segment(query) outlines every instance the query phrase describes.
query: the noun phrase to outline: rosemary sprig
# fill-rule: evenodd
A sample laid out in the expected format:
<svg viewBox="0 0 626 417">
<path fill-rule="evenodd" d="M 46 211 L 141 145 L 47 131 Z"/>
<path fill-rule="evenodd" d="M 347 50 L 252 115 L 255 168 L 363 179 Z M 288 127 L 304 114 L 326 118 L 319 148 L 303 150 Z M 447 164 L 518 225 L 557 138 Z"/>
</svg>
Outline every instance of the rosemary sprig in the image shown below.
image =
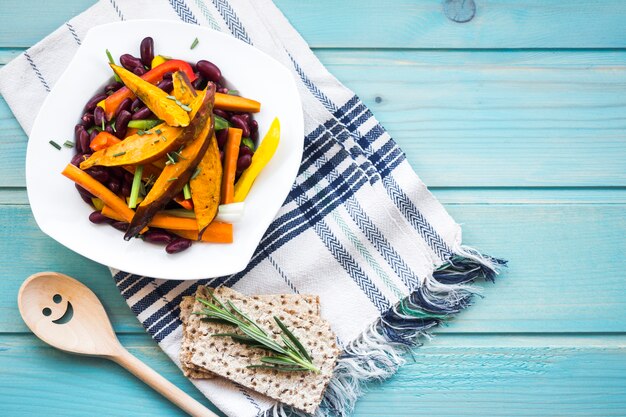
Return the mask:
<svg viewBox="0 0 626 417">
<path fill-rule="evenodd" d="M 270 351 L 273 355 L 260 358 L 262 363 L 248 366 L 250 368 L 257 368 L 288 372 L 295 371 L 311 371 L 317 373 L 321 372 L 313 363 L 310 355 L 294 334 L 275 315 L 274 319 L 281 330 L 282 343 L 277 342 L 270 337 L 267 332 L 248 316 L 236 307 L 231 301 L 227 301 L 227 305 L 221 302 L 214 294 L 210 292 L 211 300 L 199 298 L 196 299 L 206 307 L 199 312 L 193 313 L 203 316 L 207 320 L 219 322 L 228 325 L 236 326 L 243 334 L 231 333 L 214 334 L 215 337 L 229 337 L 240 343 Z"/>
</svg>

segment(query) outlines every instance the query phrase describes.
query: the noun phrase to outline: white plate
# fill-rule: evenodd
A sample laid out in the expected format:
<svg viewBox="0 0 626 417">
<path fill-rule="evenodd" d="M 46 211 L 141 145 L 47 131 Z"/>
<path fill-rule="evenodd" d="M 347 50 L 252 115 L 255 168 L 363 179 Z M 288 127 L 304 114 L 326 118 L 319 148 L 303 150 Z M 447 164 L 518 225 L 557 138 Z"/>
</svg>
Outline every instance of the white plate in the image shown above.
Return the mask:
<svg viewBox="0 0 626 417">
<path fill-rule="evenodd" d="M 295 178 L 301 159 L 304 140 L 302 110 L 296 85 L 290 72 L 277 61 L 260 51 L 227 35 L 200 26 L 168 21 L 146 20 L 108 24 L 96 27 L 89 31 L 77 53 L 46 99 L 36 120 L 29 140 L 26 161 L 26 179 L 30 204 L 37 223 L 41 230 L 68 248 L 96 262 L 132 273 L 159 278 L 184 280 L 216 277 L 239 272 L 245 268 L 264 233 L 285 199 Z M 163 246 L 146 243 L 139 239 L 123 240 L 123 233 L 109 226 L 92 224 L 87 218 L 93 209 L 82 201 L 72 182 L 60 173 L 74 154 L 74 150 L 65 148 L 59 151 L 48 143 L 53 140 L 60 144 L 73 138 L 74 127 L 82 116 L 84 104 L 108 82 L 112 75 L 105 52 L 108 48 L 116 60 L 125 52 L 139 57 L 139 44 L 146 35 L 154 39 L 155 53 L 194 62 L 204 58 L 218 65 L 230 85 L 242 95 L 262 102 L 262 111 L 255 115 L 261 139 L 275 116 L 281 121 L 281 139 L 276 154 L 257 179 L 246 201 L 245 215 L 234 227 L 234 244 L 195 243 L 189 250 L 169 256 Z M 192 51 L 189 46 L 197 36 L 199 43 Z"/>
</svg>

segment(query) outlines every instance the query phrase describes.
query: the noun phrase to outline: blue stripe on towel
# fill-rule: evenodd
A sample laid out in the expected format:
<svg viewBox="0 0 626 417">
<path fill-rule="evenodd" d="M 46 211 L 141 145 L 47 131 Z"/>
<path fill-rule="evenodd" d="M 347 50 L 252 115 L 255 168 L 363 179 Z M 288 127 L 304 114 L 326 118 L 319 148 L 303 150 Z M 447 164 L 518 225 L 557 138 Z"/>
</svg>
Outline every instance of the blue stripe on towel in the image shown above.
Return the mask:
<svg viewBox="0 0 626 417">
<path fill-rule="evenodd" d="M 24 56 L 25 56 L 35 74 L 43 86 L 46 91 L 49 92 L 51 91 L 49 86 L 44 78 L 42 74 L 33 60 L 27 52 L 24 52 Z"/>
<path fill-rule="evenodd" d="M 198 24 L 197 20 L 191 11 L 188 5 L 182 0 L 169 0 L 170 4 L 177 14 L 182 21 L 186 23 Z"/>
<path fill-rule="evenodd" d="M 252 43 L 244 27 L 236 14 L 228 2 L 224 0 L 212 0 L 213 4 L 221 15 L 229 29 L 232 34 L 238 39 L 252 45 Z"/>
</svg>

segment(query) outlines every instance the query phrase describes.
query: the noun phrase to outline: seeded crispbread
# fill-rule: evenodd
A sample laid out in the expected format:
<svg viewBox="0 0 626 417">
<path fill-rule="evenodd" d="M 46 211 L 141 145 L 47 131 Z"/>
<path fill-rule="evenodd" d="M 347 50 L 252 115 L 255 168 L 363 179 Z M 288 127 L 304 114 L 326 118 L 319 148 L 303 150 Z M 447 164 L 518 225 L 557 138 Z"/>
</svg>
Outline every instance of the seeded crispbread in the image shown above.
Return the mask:
<svg viewBox="0 0 626 417">
<path fill-rule="evenodd" d="M 322 399 L 323 393 L 332 376 L 334 367 L 340 352 L 336 344 L 336 336 L 332 331 L 328 322 L 320 318 L 294 314 L 291 305 L 272 306 L 224 287 L 220 287 L 213 293 L 222 301 L 230 300 L 235 306 L 247 314 L 281 344 L 280 330 L 272 317 L 277 316 L 293 333 L 312 355 L 314 365 L 320 369 L 320 374 L 305 371 L 299 372 L 280 372 L 272 370 L 247 368 L 247 366 L 260 363 L 260 358 L 269 354 L 266 350 L 245 346 L 228 337 L 212 337 L 212 334 L 233 331 L 232 327 L 201 321 L 197 324 L 196 337 L 190 363 L 204 370 L 209 371 L 263 394 L 308 413 L 314 413 Z M 199 290 L 199 296 L 209 297 L 205 288 Z M 192 315 L 188 321 L 200 320 Z"/>
<path fill-rule="evenodd" d="M 194 379 L 209 379 L 215 376 L 210 372 L 205 371 L 189 362 L 196 337 L 196 326 L 199 321 L 194 319 L 189 324 L 189 318 L 194 310 L 194 304 L 196 301 L 194 296 L 183 297 L 180 306 L 181 311 L 180 316 L 183 326 L 183 338 L 179 355 L 182 369 L 185 376 Z M 271 295 L 258 295 L 252 296 L 253 299 L 267 304 L 270 306 L 289 306 L 289 311 L 296 314 L 306 315 L 319 316 L 320 310 L 319 297 L 311 295 L 288 294 L 278 295 L 269 294 Z M 202 296 L 206 295 L 203 289 L 200 289 Z M 200 310 L 201 306 L 199 304 L 197 310 Z M 194 331 L 190 331 L 193 327 Z"/>
</svg>

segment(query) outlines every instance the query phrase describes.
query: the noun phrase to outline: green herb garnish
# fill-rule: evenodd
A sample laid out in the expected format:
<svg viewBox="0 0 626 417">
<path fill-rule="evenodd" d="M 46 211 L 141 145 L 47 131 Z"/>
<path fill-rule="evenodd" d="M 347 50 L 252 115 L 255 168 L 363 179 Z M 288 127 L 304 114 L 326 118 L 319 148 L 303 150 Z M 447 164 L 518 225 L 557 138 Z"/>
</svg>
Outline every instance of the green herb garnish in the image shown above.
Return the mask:
<svg viewBox="0 0 626 417">
<path fill-rule="evenodd" d="M 228 90 L 227 93 L 231 95 L 239 95 L 239 91 L 237 90 Z"/>
<path fill-rule="evenodd" d="M 191 50 L 192 48 L 192 50 L 198 45 L 199 41 L 197 37 L 196 37 L 190 47 Z"/>
<path fill-rule="evenodd" d="M 184 110 L 187 112 L 190 112 L 192 110 L 190 106 L 180 103 L 179 102 L 179 106 Z"/>
<path fill-rule="evenodd" d="M 105 129 L 105 121 L 104 116 L 101 123 L 101 128 L 103 132 Z"/>
<path fill-rule="evenodd" d="M 174 101 L 177 101 L 176 97 L 172 95 L 167 95 L 166 98 Z"/>
<path fill-rule="evenodd" d="M 273 317 L 282 332 L 281 336 L 283 343 L 276 342 L 269 336 L 267 332 L 235 306 L 231 301 L 227 301 L 228 307 L 224 304 L 211 292 L 211 301 L 201 298 L 195 298 L 206 307 L 199 312 L 193 313 L 202 316 L 206 320 L 219 322 L 228 325 L 236 326 L 244 334 L 230 333 L 213 334 L 214 337 L 230 337 L 237 342 L 270 351 L 274 355 L 261 357 L 261 364 L 249 365 L 249 368 L 269 369 L 279 371 L 311 371 L 317 373 L 321 371 L 314 365 L 310 355 L 298 339 L 282 322 L 278 317 Z"/>
<path fill-rule="evenodd" d="M 185 200 L 187 200 L 191 199 L 191 193 L 189 183 L 187 183 L 183 188 L 183 195 Z"/>
<path fill-rule="evenodd" d="M 176 164 L 177 160 L 169 153 L 167 153 L 166 156 L 168 160 L 165 165 Z"/>
<path fill-rule="evenodd" d="M 112 155 L 114 157 L 118 157 L 126 154 L 126 151 L 122 151 Z"/>
<path fill-rule="evenodd" d="M 133 128 L 135 128 L 143 130 L 148 130 L 162 123 L 162 121 L 160 120 L 148 119 L 141 119 L 137 120 L 132 120 L 128 123 L 128 127 Z"/>
<path fill-rule="evenodd" d="M 199 167 L 197 167 L 192 175 L 190 179 L 191 180 L 195 179 L 200 173 L 201 172 L 201 168 Z"/>
<path fill-rule="evenodd" d="M 171 182 L 176 180 L 179 178 L 177 177 L 172 177 L 171 179 L 170 177 L 167 181 L 167 182 Z"/>
<path fill-rule="evenodd" d="M 159 135 L 163 132 L 159 129 L 156 129 L 155 132 L 158 136 Z"/>
<path fill-rule="evenodd" d="M 106 50 L 106 54 L 110 63 L 113 64 L 115 64 L 115 62 L 109 50 L 107 48 Z M 115 79 L 117 82 L 121 82 L 121 80 L 117 74 L 115 72 L 114 75 Z"/>
<path fill-rule="evenodd" d="M 63 143 L 63 147 L 64 146 L 68 148 L 73 148 L 74 146 L 74 142 L 72 142 L 68 140 L 67 140 Z"/>
<path fill-rule="evenodd" d="M 146 134 L 147 133 L 143 130 L 138 130 L 137 133 L 137 135 L 142 136 Z"/>
<path fill-rule="evenodd" d="M 50 140 L 49 143 L 58 150 L 61 150 L 61 146 L 59 144 L 52 140 Z"/>
</svg>

